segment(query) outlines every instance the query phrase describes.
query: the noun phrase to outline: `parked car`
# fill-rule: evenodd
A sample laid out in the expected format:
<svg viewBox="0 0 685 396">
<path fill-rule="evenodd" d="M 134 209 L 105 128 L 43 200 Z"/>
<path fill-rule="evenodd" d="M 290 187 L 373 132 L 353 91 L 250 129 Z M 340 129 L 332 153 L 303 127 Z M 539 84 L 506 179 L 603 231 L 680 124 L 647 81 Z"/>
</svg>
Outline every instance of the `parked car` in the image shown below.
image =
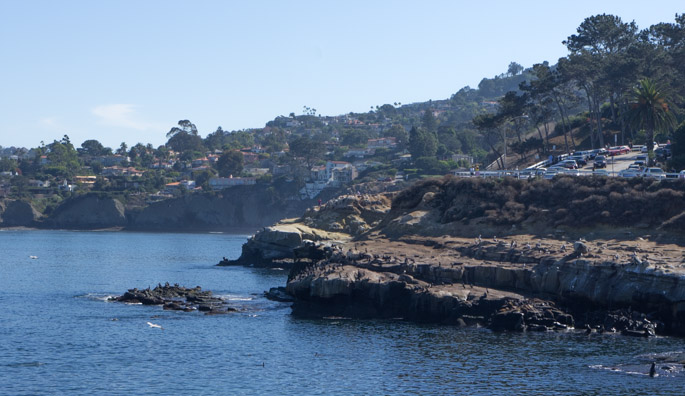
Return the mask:
<svg viewBox="0 0 685 396">
<path fill-rule="evenodd" d="M 646 153 L 648 152 L 647 147 L 647 145 L 643 145 L 641 148 L 641 153 Z M 653 149 L 655 149 L 656 150 L 659 146 L 660 145 L 656 142 L 653 142 Z"/>
<path fill-rule="evenodd" d="M 578 165 L 576 161 L 572 159 L 570 159 L 566 160 L 560 161 L 558 165 L 565 168 L 570 169 L 577 169 L 578 167 Z"/>
<path fill-rule="evenodd" d="M 628 178 L 637 177 L 640 173 L 641 172 L 637 169 L 632 169 L 628 168 L 618 172 L 618 177 Z"/>
<path fill-rule="evenodd" d="M 609 176 L 609 172 L 605 169 L 594 169 L 591 175 L 594 176 L 602 176 L 607 177 Z"/>
<path fill-rule="evenodd" d="M 613 146 L 615 147 L 610 147 L 608 150 L 608 155 L 612 156 L 624 154 L 628 153 L 632 150 L 627 146 Z"/>
<path fill-rule="evenodd" d="M 648 155 L 644 154 L 640 154 L 636 156 L 636 161 L 642 161 L 646 163 L 647 163 L 648 159 Z"/>
<path fill-rule="evenodd" d="M 660 147 L 655 150 L 655 155 L 656 153 L 657 160 L 664 161 L 671 157 L 671 146 L 672 145 L 668 144 L 666 146 Z"/>
<path fill-rule="evenodd" d="M 580 170 L 576 169 L 565 169 L 558 174 L 562 175 L 577 176 L 581 176 L 581 174 Z"/>
<path fill-rule="evenodd" d="M 633 164 L 633 165 L 637 165 L 641 167 L 645 167 L 646 166 L 646 162 L 643 160 L 636 160 Z"/>
<path fill-rule="evenodd" d="M 666 174 L 663 169 L 656 167 L 650 167 L 652 168 L 647 168 L 643 169 L 641 173 L 639 175 L 643 177 L 652 178 L 661 180 L 666 178 Z"/>
<path fill-rule="evenodd" d="M 679 173 L 679 178 L 681 179 L 685 179 L 685 170 L 681 170 Z"/>
<path fill-rule="evenodd" d="M 586 160 L 589 158 L 592 153 L 592 151 L 575 151 L 572 155 L 572 157 L 576 157 L 576 156 L 580 157 L 585 160 Z"/>
<path fill-rule="evenodd" d="M 607 164 L 606 161 L 606 157 L 603 155 L 600 155 L 596 156 L 593 163 L 593 167 L 596 168 L 606 168 Z"/>
<path fill-rule="evenodd" d="M 574 155 L 570 157 L 569 158 L 577 162 L 578 167 L 582 167 L 586 165 L 587 165 L 586 157 L 583 155 Z"/>
<path fill-rule="evenodd" d="M 595 149 L 590 151 L 589 159 L 593 159 L 600 155 L 604 155 L 604 156 L 608 154 L 608 152 L 606 149 L 602 148 L 598 149 Z"/>
</svg>

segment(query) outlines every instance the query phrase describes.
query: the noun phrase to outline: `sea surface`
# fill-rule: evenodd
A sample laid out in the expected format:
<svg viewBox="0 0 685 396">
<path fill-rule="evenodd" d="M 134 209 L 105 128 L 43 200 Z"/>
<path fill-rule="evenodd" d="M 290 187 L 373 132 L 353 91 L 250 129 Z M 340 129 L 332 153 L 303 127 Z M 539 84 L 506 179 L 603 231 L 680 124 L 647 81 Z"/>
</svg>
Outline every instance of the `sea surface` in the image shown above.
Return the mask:
<svg viewBox="0 0 685 396">
<path fill-rule="evenodd" d="M 585 335 L 581 332 L 545 333 L 494 333 L 486 329 L 414 324 L 396 320 L 304 320 L 291 317 L 289 305 L 264 299 L 263 291 L 286 284 L 287 271 L 241 267 L 215 267 L 221 257 L 236 258 L 247 235 L 0 230 L 0 395 L 253 395 L 266 394 L 289 395 L 381 395 L 386 394 L 459 395 L 684 395 L 685 379 L 681 364 L 659 363 L 657 378 L 647 376 L 651 361 L 662 360 L 685 350 L 684 340 L 665 337 L 638 339 L 613 335 Z M 191 287 L 198 285 L 230 300 L 240 311 L 229 315 L 207 316 L 197 313 L 166 311 L 156 307 L 108 302 L 107 297 L 122 294 L 129 288 L 144 288 L 166 282 Z M 163 329 L 150 327 L 147 322 L 161 325 Z"/>
</svg>

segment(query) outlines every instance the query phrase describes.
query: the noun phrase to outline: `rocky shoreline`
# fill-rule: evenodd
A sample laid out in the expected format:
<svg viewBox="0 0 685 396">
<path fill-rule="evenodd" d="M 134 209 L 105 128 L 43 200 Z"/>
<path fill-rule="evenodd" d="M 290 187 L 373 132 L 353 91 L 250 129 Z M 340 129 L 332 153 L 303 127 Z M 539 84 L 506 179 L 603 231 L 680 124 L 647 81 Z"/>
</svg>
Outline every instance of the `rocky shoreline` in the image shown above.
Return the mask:
<svg viewBox="0 0 685 396">
<path fill-rule="evenodd" d="M 223 263 L 262 266 L 291 266 L 285 291 L 294 298 L 293 315 L 312 317 L 399 318 L 412 321 L 450 324 L 460 326 L 475 325 L 506 331 L 564 331 L 575 329 L 588 333 L 620 333 L 630 336 L 648 337 L 657 334 L 685 336 L 685 258 L 679 235 L 654 237 L 623 228 L 620 232 L 589 232 L 587 240 L 566 232 L 530 233 L 522 226 L 514 232 L 483 226 L 489 233 L 495 230 L 503 237 L 471 235 L 452 223 L 452 232 L 437 236 L 435 230 L 449 230 L 449 225 L 425 220 L 435 215 L 432 208 L 417 201 L 413 207 L 397 210 L 397 203 L 389 204 L 393 196 L 344 196 L 321 207 L 308 210 L 303 217 L 262 229 L 245 244 L 240 259 Z M 347 226 L 354 220 L 355 228 Z"/>
</svg>

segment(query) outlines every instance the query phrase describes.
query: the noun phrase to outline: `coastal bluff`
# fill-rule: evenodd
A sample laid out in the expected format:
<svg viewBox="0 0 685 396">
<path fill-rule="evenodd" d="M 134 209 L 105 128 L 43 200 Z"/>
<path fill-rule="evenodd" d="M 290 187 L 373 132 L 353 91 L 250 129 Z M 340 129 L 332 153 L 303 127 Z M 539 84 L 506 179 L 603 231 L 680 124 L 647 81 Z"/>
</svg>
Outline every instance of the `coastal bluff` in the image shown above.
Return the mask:
<svg viewBox="0 0 685 396">
<path fill-rule="evenodd" d="M 501 330 L 551 331 L 582 327 L 588 332 L 621 332 L 627 335 L 650 336 L 658 333 L 685 336 L 685 257 L 682 221 L 683 183 L 676 182 L 667 189 L 654 187 L 646 181 L 577 181 L 572 180 L 506 181 L 460 180 L 449 177 L 417 184 L 397 194 L 343 196 L 306 211 L 301 218 L 262 229 L 243 246 L 244 255 L 234 264 L 292 266 L 285 290 L 294 297 L 293 314 L 318 317 L 403 318 L 407 320 L 466 325 L 479 325 Z M 282 238 L 286 227 L 292 230 L 305 225 L 308 231 L 290 239 L 292 243 L 261 256 L 244 254 L 269 250 L 263 241 Z M 604 205 L 593 204 L 607 188 L 615 203 Z M 652 205 L 645 208 L 626 206 L 626 201 L 637 203 L 647 195 Z M 612 218 L 612 212 L 622 211 L 623 219 Z M 627 211 L 649 214 L 645 217 Z"/>
<path fill-rule="evenodd" d="M 315 202 L 314 200 L 282 200 L 269 193 L 268 187 L 261 185 L 254 186 L 238 186 L 218 192 L 197 192 L 155 202 L 147 202 L 142 195 L 121 196 L 96 192 L 68 197 L 54 206 L 47 208 L 20 200 L 0 200 L 0 227 L 27 227 L 49 229 L 73 229 L 80 230 L 109 229 L 139 231 L 201 232 L 206 231 L 240 232 L 253 231 L 272 224 L 280 219 L 298 216 Z M 338 191 L 330 191 L 326 193 L 333 195 Z"/>
</svg>

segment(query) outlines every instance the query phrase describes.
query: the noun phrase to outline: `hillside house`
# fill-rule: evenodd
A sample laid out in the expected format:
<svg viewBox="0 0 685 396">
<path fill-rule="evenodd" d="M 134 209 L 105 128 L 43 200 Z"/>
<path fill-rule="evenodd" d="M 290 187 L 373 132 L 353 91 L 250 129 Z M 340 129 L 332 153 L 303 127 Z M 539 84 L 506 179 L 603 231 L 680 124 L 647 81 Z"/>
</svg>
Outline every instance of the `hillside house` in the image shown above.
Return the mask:
<svg viewBox="0 0 685 396">
<path fill-rule="evenodd" d="M 235 177 L 231 176 L 227 178 L 223 177 L 210 178 L 209 183 L 213 190 L 223 190 L 221 189 L 242 185 L 252 185 L 256 184 L 256 178 L 252 177 Z"/>
<path fill-rule="evenodd" d="M 396 137 L 384 137 L 382 138 L 372 139 L 368 139 L 367 144 L 367 148 L 372 149 L 385 148 L 389 149 L 397 146 Z"/>
<path fill-rule="evenodd" d="M 300 197 L 303 199 L 316 197 L 323 189 L 331 187 L 338 187 L 355 179 L 358 175 L 357 170 L 353 165 L 348 162 L 340 161 L 328 161 L 325 165 L 318 166 L 311 169 L 310 177 L 311 181 L 306 184 L 300 191 Z"/>
</svg>

